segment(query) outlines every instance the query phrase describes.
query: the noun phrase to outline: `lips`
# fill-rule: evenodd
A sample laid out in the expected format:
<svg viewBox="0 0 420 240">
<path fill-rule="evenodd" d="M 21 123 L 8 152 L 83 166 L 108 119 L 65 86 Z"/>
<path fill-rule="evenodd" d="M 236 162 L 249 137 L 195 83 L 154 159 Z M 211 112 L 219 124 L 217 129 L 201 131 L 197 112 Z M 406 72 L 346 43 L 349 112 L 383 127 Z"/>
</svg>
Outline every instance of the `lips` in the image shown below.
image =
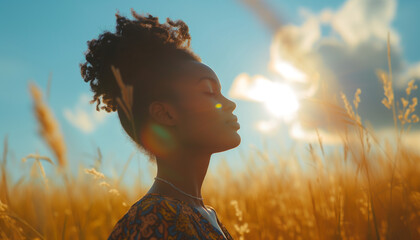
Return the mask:
<svg viewBox="0 0 420 240">
<path fill-rule="evenodd" d="M 238 119 L 237 116 L 233 115 L 230 119 L 226 121 L 228 123 L 237 122 Z"/>
<path fill-rule="evenodd" d="M 231 118 L 227 121 L 226 122 L 227 124 L 236 129 L 239 129 L 240 127 L 239 123 L 236 121 L 238 120 L 236 116 L 234 114 L 232 118 Z"/>
</svg>

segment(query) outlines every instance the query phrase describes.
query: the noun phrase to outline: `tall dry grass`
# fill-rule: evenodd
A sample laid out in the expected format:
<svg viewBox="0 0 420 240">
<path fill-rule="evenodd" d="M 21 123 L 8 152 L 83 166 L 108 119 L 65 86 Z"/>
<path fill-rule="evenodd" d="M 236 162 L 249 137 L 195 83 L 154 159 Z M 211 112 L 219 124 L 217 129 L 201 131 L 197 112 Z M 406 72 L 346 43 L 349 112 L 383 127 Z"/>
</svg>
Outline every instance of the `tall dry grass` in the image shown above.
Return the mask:
<svg viewBox="0 0 420 240">
<path fill-rule="evenodd" d="M 246 166 L 246 170 L 239 172 L 230 168 L 226 162 L 222 162 L 216 172 L 210 171 L 204 184 L 205 203 L 214 206 L 220 218 L 236 239 L 420 239 L 420 154 L 407 149 L 402 140 L 412 125 L 420 121 L 415 112 L 418 99 L 411 94 L 418 88 L 413 80 L 407 85 L 406 94 L 398 104 L 392 85 L 392 74 L 380 70 L 377 75 L 383 84 L 385 96 L 382 103 L 394 113 L 395 137 L 383 146 L 370 128 L 365 127 L 357 111 L 362 101 L 360 97 L 361 90 L 357 90 L 352 103 L 342 94 L 343 108 L 330 103 L 325 104 L 343 125 L 341 129 L 342 144 L 334 151 L 325 151 L 323 141 L 320 135 L 317 144 L 308 144 L 308 150 L 303 160 L 307 167 L 303 167 L 296 153 L 284 155 L 256 149 L 250 151 L 240 160 Z M 32 173 L 14 184 L 10 184 L 7 168 L 8 145 L 5 137 L 1 167 L 0 194 L 0 239 L 105 239 L 118 219 L 147 191 L 147 186 L 140 185 L 130 188 L 121 184 L 120 179 L 111 179 L 100 172 L 100 167 L 83 169 L 75 176 L 70 175 L 66 166 L 65 142 L 59 133 L 59 126 L 48 107 L 42 100 L 41 92 L 32 84 L 31 89 L 34 101 L 34 108 L 40 128 L 40 134 L 54 153 L 56 162 L 38 154 L 28 155 L 25 160 L 33 165 Z M 46 176 L 42 163 L 55 165 L 59 170 L 55 176 Z M 61 177 L 63 185 L 56 179 Z"/>
</svg>

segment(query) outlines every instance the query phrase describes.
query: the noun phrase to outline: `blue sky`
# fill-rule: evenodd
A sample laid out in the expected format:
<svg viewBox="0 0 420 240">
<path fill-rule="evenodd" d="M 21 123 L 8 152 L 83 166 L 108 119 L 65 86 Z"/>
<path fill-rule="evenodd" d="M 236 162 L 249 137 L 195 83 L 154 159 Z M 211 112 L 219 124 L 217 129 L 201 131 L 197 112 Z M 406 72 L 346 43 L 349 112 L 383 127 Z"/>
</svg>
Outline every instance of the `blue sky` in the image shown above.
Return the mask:
<svg viewBox="0 0 420 240">
<path fill-rule="evenodd" d="M 0 6 L 0 106 L 3 112 L 0 118 L 0 137 L 8 135 L 11 165 L 26 167 L 19 159 L 37 150 L 41 155 L 52 156 L 38 135 L 27 83 L 32 80 L 45 91 L 49 77 L 52 73 L 52 82 L 48 102 L 60 124 L 67 144 L 70 164 L 75 170 L 80 163 L 86 166 L 92 165 L 97 146 L 101 148 L 104 158 L 104 171 L 110 175 L 121 171 L 122 166 L 134 150 L 119 124 L 116 114 L 92 115 L 94 105 L 88 105 L 85 100 L 91 97 L 88 86 L 80 76 L 79 64 L 83 61 L 87 41 L 97 37 L 102 31 L 115 29 L 115 11 L 128 16 L 131 8 L 140 13 L 149 13 L 160 18 L 182 19 L 188 24 L 192 38 L 192 49 L 217 73 L 222 85 L 222 92 L 227 95 L 236 77 L 243 72 L 252 76 L 260 73 L 270 79 L 276 75 L 267 68 L 270 58 L 270 49 L 274 34 L 252 8 L 240 1 L 217 0 L 213 1 L 95 1 L 75 1 L 1 1 Z M 420 2 L 414 0 L 400 1 L 358 0 L 336 1 L 266 1 L 268 9 L 282 20 L 282 26 L 294 26 L 304 40 L 310 33 L 301 26 L 311 21 L 320 28 L 321 34 L 312 41 L 309 52 L 318 54 L 345 93 L 353 94 L 357 87 L 362 87 L 362 113 L 372 113 L 372 109 L 378 109 L 370 120 L 386 129 L 389 123 L 380 121 L 386 110 L 370 102 L 376 101 L 380 103 L 380 94 L 364 95 L 363 88 L 380 88 L 374 73 L 375 68 L 386 68 L 386 39 L 382 38 L 391 30 L 393 57 L 397 79 L 405 84 L 406 78 L 419 78 L 420 49 L 418 45 L 420 30 L 416 25 L 420 20 L 418 13 Z M 242 144 L 236 149 L 215 155 L 214 159 L 227 158 L 233 166 L 240 161 L 240 152 L 248 152 L 251 144 L 261 148 L 265 139 L 274 148 L 279 144 L 291 145 L 296 144 L 289 136 L 287 124 L 280 124 L 270 135 L 262 134 L 255 128 L 255 122 L 270 118 L 269 113 L 259 103 L 233 99 L 237 102 L 236 114 L 241 125 Z M 93 124 L 84 130 L 71 121 L 72 115 L 75 119 L 78 113 L 86 113 Z M 135 158 L 141 161 L 143 167 L 147 167 L 147 160 L 139 153 Z M 366 62 L 365 68 L 355 63 Z M 139 169 L 136 164 L 132 169 Z"/>
</svg>

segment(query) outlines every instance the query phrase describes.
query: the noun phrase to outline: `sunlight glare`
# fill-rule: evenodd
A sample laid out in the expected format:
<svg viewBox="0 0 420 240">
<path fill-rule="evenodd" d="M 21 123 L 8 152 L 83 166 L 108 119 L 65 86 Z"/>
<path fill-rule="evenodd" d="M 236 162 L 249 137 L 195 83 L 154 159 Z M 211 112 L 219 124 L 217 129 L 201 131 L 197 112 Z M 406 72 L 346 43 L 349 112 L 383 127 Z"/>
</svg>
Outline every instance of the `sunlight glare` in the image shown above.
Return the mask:
<svg viewBox="0 0 420 240">
<path fill-rule="evenodd" d="M 271 120 L 267 121 L 263 120 L 256 123 L 256 128 L 260 131 L 264 133 L 269 133 L 276 129 L 276 128 L 278 125 L 277 121 L 273 121 Z"/>
<path fill-rule="evenodd" d="M 286 121 L 291 120 L 299 108 L 299 104 L 297 95 L 294 91 L 291 86 L 286 83 L 279 82 L 270 80 L 261 75 L 257 75 L 251 78 L 246 74 L 241 74 L 235 79 L 229 94 L 233 98 L 259 102 L 263 103 L 268 111 L 277 118 L 281 118 Z"/>
<path fill-rule="evenodd" d="M 301 71 L 290 63 L 285 61 L 278 60 L 274 62 L 274 68 L 284 79 L 292 81 L 302 82 L 306 82 L 307 78 L 306 74 Z"/>
<path fill-rule="evenodd" d="M 290 86 L 284 84 L 278 83 L 273 83 L 270 88 L 266 88 L 264 92 L 265 98 L 264 102 L 267 110 L 275 116 L 281 118 L 290 119 L 299 108 L 299 104 L 296 95 Z"/>
</svg>

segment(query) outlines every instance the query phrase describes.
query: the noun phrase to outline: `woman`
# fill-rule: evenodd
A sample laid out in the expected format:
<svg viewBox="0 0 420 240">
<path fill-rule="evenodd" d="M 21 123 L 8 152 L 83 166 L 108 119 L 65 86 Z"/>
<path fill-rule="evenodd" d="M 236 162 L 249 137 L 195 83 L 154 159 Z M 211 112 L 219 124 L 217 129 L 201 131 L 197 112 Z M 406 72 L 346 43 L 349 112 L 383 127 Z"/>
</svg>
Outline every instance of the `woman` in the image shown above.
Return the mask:
<svg viewBox="0 0 420 240">
<path fill-rule="evenodd" d="M 97 102 L 97 110 L 103 109 L 108 112 L 117 111 L 121 124 L 126 132 L 142 151 L 148 154 L 157 162 L 157 176 L 149 191 L 118 221 L 109 237 L 111 239 L 232 239 L 229 233 L 217 217 L 215 210 L 204 204 L 201 192 L 201 187 L 207 171 L 211 154 L 239 146 L 241 139 L 237 132 L 239 128 L 236 116 L 232 113 L 237 105 L 222 95 L 220 83 L 215 73 L 207 66 L 189 49 L 190 37 L 187 24 L 180 20 L 174 22 L 168 18 L 166 23 L 160 24 L 157 17 L 139 15 L 132 10 L 134 21 L 116 14 L 117 24 L 115 33 L 104 32 L 98 38 L 88 42 L 85 64 L 81 64 L 81 72 L 85 82 L 89 82 L 94 95 L 92 102 Z"/>
</svg>

